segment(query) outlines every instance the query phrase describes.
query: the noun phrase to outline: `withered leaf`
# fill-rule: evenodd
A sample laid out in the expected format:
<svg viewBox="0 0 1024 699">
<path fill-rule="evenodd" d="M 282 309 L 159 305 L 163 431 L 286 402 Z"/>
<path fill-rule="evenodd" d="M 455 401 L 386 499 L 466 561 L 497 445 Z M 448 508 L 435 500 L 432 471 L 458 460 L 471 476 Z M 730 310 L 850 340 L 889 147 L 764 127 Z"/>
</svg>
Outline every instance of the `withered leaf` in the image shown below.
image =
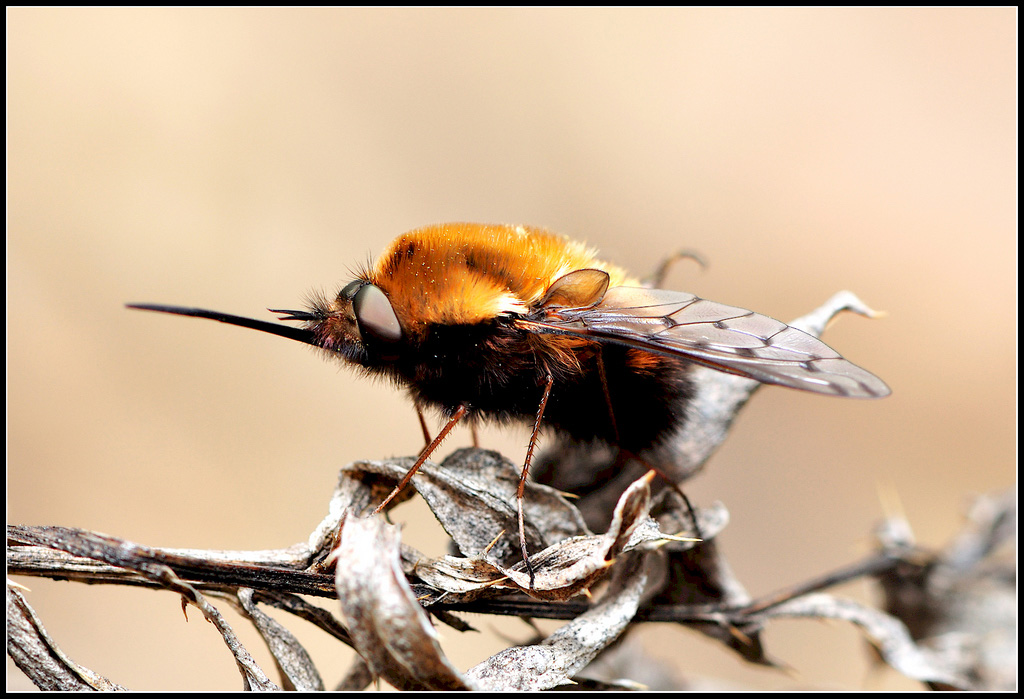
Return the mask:
<svg viewBox="0 0 1024 699">
<path fill-rule="evenodd" d="M 445 657 L 437 641 L 437 634 L 412 592 L 400 565 L 398 528 L 387 524 L 380 518 L 350 518 L 344 522 L 335 556 L 337 588 L 343 616 L 347 622 L 355 647 L 373 672 L 397 688 L 408 690 L 450 690 L 467 688 L 457 671 Z"/>
<path fill-rule="evenodd" d="M 425 500 L 460 552 L 466 556 L 481 556 L 496 563 L 508 565 L 520 558 L 516 493 L 521 469 L 496 452 L 467 448 L 452 453 L 439 465 L 426 461 L 411 481 L 411 485 Z M 566 538 L 589 533 L 578 512 L 556 491 L 548 487 L 528 482 L 524 499 L 526 543 L 531 550 L 539 550 Z M 345 470 L 379 474 L 396 483 L 414 463 L 412 458 L 403 458 L 384 461 L 358 462 L 346 466 Z"/>
<path fill-rule="evenodd" d="M 425 559 L 417 561 L 410 571 L 425 583 L 458 596 L 458 601 L 469 601 L 486 590 L 517 589 L 537 599 L 552 600 L 568 599 L 591 587 L 605 576 L 618 554 L 654 542 L 662 542 L 665 538 L 649 515 L 650 497 L 649 485 L 654 474 L 648 474 L 631 485 L 620 499 L 610 529 L 606 534 L 578 536 L 561 541 L 530 557 L 535 573 L 532 586 L 529 574 L 521 562 L 511 567 L 504 567 L 478 557 L 462 558 L 447 556 L 432 560 Z"/>
<path fill-rule="evenodd" d="M 12 582 L 7 582 L 7 612 L 8 654 L 22 671 L 27 675 L 40 690 L 47 691 L 59 690 L 64 691 L 97 690 L 101 691 L 126 690 L 123 686 L 116 684 L 71 660 L 49 636 L 38 617 L 21 592 Z"/>
<path fill-rule="evenodd" d="M 627 626 L 635 615 L 647 578 L 644 557 L 650 554 L 635 552 L 625 554 L 606 593 L 594 607 L 560 628 L 539 644 L 509 648 L 493 656 L 468 671 L 465 677 L 477 688 L 490 691 L 536 691 L 553 688 L 571 681 L 571 677 L 581 670 L 602 650 L 611 644 Z"/>
<path fill-rule="evenodd" d="M 281 624 L 258 608 L 253 599 L 253 591 L 249 588 L 240 588 L 235 595 L 237 605 L 252 622 L 264 640 L 289 688 L 300 691 L 322 691 L 325 686 L 308 653 L 293 635 Z"/>
<path fill-rule="evenodd" d="M 829 618 L 850 621 L 862 629 L 872 644 L 889 665 L 908 677 L 927 682 L 939 682 L 953 687 L 968 688 L 968 680 L 951 667 L 942 653 L 915 643 L 904 625 L 897 619 L 883 612 L 866 606 L 854 601 L 825 594 L 809 594 L 788 601 L 757 614 L 765 618 L 794 617 Z"/>
<path fill-rule="evenodd" d="M 957 673 L 970 683 L 957 688 L 1011 691 L 1017 687 L 1017 580 L 1014 550 L 999 556 L 1001 546 L 1013 540 L 1016 529 L 1016 491 L 976 497 L 961 531 L 942 549 L 934 552 L 920 550 L 915 544 L 909 523 L 898 517 L 888 518 L 877 532 L 882 550 L 904 562 L 879 577 L 887 611 L 903 621 L 919 645 L 941 655 L 946 668 Z"/>
</svg>

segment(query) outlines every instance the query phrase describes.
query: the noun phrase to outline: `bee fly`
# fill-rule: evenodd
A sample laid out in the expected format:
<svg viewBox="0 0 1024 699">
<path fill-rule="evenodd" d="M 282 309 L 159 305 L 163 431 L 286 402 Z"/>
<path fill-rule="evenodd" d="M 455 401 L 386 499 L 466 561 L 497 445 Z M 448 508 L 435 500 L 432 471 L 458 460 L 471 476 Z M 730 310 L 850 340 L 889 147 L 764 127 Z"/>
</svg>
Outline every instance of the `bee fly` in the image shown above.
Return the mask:
<svg viewBox="0 0 1024 699">
<path fill-rule="evenodd" d="M 314 296 L 305 310 L 273 310 L 282 320 L 302 323 L 295 327 L 199 309 L 132 303 L 131 308 L 205 318 L 275 334 L 308 344 L 369 374 L 386 377 L 407 390 L 416 405 L 438 408 L 448 422 L 421 452 L 413 467 L 374 512 L 380 512 L 405 486 L 416 471 L 459 421 L 525 422 L 533 427 L 518 490 L 520 545 L 532 578 L 523 529 L 522 491 L 542 425 L 577 443 L 605 443 L 642 459 L 664 458 L 665 447 L 686 419 L 686 405 L 694 393 L 689 374 L 695 364 L 762 382 L 833 396 L 876 399 L 891 393 L 883 380 L 848 361 L 815 337 L 768 317 L 680 292 L 647 288 L 618 267 L 602 261 L 586 246 L 535 227 L 459 223 L 428 226 L 397 237 L 373 265 L 364 268 L 333 297 Z"/>
</svg>

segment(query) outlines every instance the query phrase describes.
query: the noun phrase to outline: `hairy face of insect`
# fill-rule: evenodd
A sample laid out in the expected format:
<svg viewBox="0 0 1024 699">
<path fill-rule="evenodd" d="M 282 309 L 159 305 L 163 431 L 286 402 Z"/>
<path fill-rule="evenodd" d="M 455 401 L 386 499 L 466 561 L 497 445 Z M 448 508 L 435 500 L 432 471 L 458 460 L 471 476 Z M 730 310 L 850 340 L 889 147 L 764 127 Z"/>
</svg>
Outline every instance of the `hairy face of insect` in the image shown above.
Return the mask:
<svg viewBox="0 0 1024 699">
<path fill-rule="evenodd" d="M 289 312 L 283 319 L 304 320 L 314 339 L 313 344 L 348 361 L 362 366 L 371 367 L 378 361 L 394 356 L 403 340 L 403 333 L 390 301 L 378 287 L 364 280 L 356 280 L 343 287 L 336 297 L 330 300 L 319 298 L 312 300 L 309 312 Z"/>
</svg>

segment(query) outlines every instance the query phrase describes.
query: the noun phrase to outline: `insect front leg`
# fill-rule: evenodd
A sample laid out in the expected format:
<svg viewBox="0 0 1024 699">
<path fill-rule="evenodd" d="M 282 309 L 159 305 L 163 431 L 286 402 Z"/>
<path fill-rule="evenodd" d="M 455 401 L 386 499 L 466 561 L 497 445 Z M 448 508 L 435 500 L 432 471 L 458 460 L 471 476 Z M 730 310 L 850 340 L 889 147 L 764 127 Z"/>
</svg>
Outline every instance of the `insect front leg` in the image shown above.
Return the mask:
<svg viewBox="0 0 1024 699">
<path fill-rule="evenodd" d="M 382 511 L 408 484 L 412 478 L 429 456 L 441 443 L 458 422 L 468 413 L 467 405 L 459 405 L 455 412 L 439 433 L 422 451 L 414 464 L 397 485 L 381 504 L 377 506 L 371 514 L 375 515 Z M 520 486 L 520 495 L 523 490 Z"/>
</svg>

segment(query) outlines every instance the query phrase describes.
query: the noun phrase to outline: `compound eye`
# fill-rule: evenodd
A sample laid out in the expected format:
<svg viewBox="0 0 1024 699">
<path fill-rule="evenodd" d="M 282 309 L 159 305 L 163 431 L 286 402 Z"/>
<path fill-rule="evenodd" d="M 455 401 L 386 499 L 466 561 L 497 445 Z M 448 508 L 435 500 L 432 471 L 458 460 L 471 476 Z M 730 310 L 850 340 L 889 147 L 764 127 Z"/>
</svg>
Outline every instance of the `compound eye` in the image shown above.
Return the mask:
<svg viewBox="0 0 1024 699">
<path fill-rule="evenodd" d="M 371 284 L 361 283 L 352 300 L 354 313 L 360 330 L 364 337 L 369 336 L 388 342 L 398 342 L 402 337 L 402 330 L 389 299 L 379 288 Z M 343 289 L 342 294 L 349 290 L 350 284 Z"/>
<path fill-rule="evenodd" d="M 339 299 L 350 300 L 355 296 L 359 289 L 363 287 L 366 283 L 366 282 L 357 279 L 347 284 L 339 291 L 338 296 Z"/>
</svg>

